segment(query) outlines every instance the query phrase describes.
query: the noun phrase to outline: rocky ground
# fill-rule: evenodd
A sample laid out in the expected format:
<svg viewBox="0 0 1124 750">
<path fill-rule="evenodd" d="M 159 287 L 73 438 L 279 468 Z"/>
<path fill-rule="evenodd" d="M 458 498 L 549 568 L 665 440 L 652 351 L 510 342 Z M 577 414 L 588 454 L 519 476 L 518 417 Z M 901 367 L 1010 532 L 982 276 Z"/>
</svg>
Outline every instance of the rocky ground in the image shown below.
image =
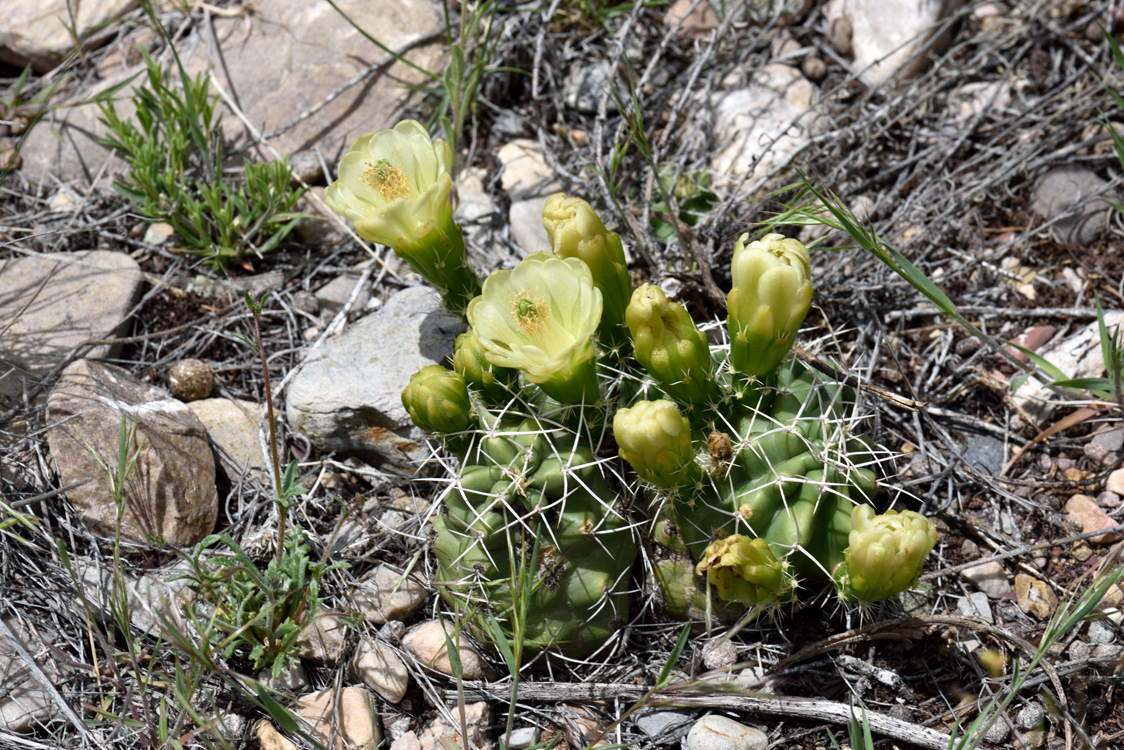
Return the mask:
<svg viewBox="0 0 1124 750">
<path fill-rule="evenodd" d="M 1117 404 L 1013 382 L 1015 368 L 960 328 L 876 259 L 813 226 L 782 229 L 818 247 L 812 254 L 816 304 L 799 342 L 821 360 L 907 400 L 868 396 L 869 432 L 894 455 L 898 474 L 885 482 L 901 503 L 932 516 L 942 535 L 917 592 L 862 624 L 820 601 L 713 642 L 719 631 L 696 630 L 674 668 L 737 691 L 646 696 L 680 634 L 638 579 L 631 620 L 607 655 L 526 675 L 516 705 L 507 684 L 466 688 L 460 712 L 427 553 L 441 483 L 433 480 L 434 450 L 410 421 L 398 397 L 413 371 L 449 357 L 461 323 L 443 313 L 437 296 L 386 248 L 364 248 L 319 201 L 341 155 L 359 134 L 435 113 L 427 76 L 388 55 L 390 47 L 424 70 L 441 72 L 447 59 L 446 13 L 430 0 L 337 3 L 382 49 L 325 2 L 161 3 L 154 10 L 189 72 L 211 71 L 228 157 L 288 155 L 310 192 L 301 207 L 310 214 L 280 248 L 217 271 L 180 252 L 167 226 L 146 224 L 109 184 L 125 163 L 101 144 L 96 95 L 114 92 L 127 113 L 127 81 L 143 69 L 142 49 L 170 65 L 170 48 L 130 0 L 84 1 L 71 17 L 63 0 L 6 0 L 0 30 L 0 162 L 13 168 L 0 186 L 0 741 L 10 747 L 216 745 L 285 748 L 302 743 L 215 673 L 185 700 L 175 694 L 177 662 L 159 617 L 195 594 L 173 574 L 185 564 L 169 551 L 221 530 L 261 561 L 275 532 L 265 384 L 257 357 L 237 336 L 253 331 L 242 294 L 270 291 L 261 322 L 283 460 L 298 459 L 305 493 L 290 515 L 310 536 L 315 557 L 349 562 L 322 580 L 325 612 L 297 643 L 302 662 L 273 683 L 316 730 L 352 746 L 412 750 L 461 745 L 494 748 L 514 713 L 510 748 L 548 741 L 731 750 L 831 747 L 850 699 L 866 708 L 881 746 L 943 747 L 955 721 L 968 724 L 1004 685 L 985 669 L 988 650 L 1025 661 L 1059 606 L 1119 563 L 1124 434 Z M 481 52 L 489 64 L 461 151 L 456 204 L 474 266 L 484 274 L 547 246 L 540 219 L 545 197 L 560 190 L 586 197 L 626 240 L 634 278 L 656 282 L 701 320 L 719 318 L 734 240 L 793 201 L 797 169 L 828 189 L 929 276 L 985 332 L 1037 352 L 1073 378 L 1104 374 L 1093 294 L 1112 323 L 1124 320 L 1123 224 L 1114 209 L 1122 169 L 1105 124 L 1120 129 L 1121 115 L 1097 79 L 1120 91 L 1124 81 L 1097 24 L 1121 30 L 1120 8 L 1068 0 L 1020 3 L 901 0 L 679 1 L 667 5 L 560 0 L 499 9 Z M 1124 708 L 1115 699 L 1124 641 L 1116 587 L 1099 611 L 1055 646 L 984 739 L 985 747 L 1118 747 L 1124 740 Z M 93 454 L 115 462 L 122 413 L 135 420 L 142 449 L 127 482 L 130 506 L 119 519 L 109 476 Z M 651 165 L 707 196 L 676 240 Z M 464 678 L 492 682 L 505 671 L 497 654 L 463 645 Z M 651 163 L 629 137 L 628 114 L 641 116 Z M 238 654 L 220 664 L 226 675 L 250 671 Z M 111 603 L 125 600 L 132 617 L 114 622 Z"/>
</svg>

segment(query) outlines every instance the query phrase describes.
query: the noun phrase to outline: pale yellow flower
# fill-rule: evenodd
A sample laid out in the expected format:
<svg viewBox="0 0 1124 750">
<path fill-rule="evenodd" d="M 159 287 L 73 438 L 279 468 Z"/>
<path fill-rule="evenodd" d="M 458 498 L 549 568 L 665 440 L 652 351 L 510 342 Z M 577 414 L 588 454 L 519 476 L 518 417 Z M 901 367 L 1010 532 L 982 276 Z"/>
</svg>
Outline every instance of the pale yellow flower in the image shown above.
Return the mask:
<svg viewBox="0 0 1124 750">
<path fill-rule="evenodd" d="M 899 513 L 891 509 L 883 515 L 877 515 L 869 505 L 858 505 L 852 512 L 852 527 L 842 575 L 837 577 L 844 585 L 844 594 L 849 597 L 872 602 L 892 597 L 916 585 L 925 559 L 937 542 L 938 534 L 932 521 L 918 513 L 907 510 Z"/>
<path fill-rule="evenodd" d="M 614 415 L 613 430 L 620 454 L 644 480 L 665 488 L 686 484 L 700 474 L 695 466 L 690 424 L 671 401 L 640 401 L 630 408 L 622 408 Z"/>
</svg>

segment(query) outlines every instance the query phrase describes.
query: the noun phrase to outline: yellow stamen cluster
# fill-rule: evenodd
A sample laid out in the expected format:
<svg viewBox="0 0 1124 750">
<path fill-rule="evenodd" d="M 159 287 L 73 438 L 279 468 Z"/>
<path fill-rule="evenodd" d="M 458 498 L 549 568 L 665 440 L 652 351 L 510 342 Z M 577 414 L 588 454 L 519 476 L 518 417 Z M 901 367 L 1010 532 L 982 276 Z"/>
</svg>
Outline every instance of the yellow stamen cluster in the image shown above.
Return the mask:
<svg viewBox="0 0 1124 750">
<path fill-rule="evenodd" d="M 363 180 L 376 189 L 384 199 L 391 200 L 409 195 L 409 190 L 404 172 L 384 158 L 374 162 L 366 162 L 366 169 L 363 174 Z"/>
</svg>

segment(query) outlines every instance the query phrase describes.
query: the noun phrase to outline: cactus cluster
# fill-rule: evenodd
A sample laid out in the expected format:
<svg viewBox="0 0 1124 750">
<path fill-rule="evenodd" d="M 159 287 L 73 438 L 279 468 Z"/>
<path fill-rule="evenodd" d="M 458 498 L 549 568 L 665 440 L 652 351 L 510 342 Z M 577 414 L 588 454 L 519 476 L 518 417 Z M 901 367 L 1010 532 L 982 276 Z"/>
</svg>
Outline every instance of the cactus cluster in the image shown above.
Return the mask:
<svg viewBox="0 0 1124 750">
<path fill-rule="evenodd" d="M 806 367 L 789 354 L 811 302 L 810 259 L 802 243 L 772 233 L 753 243 L 743 234 L 733 254 L 726 343 L 712 346 L 686 310 L 652 284 L 633 289 L 620 240 L 583 200 L 557 195 L 548 199 L 542 218 L 553 252 L 531 254 L 512 270 L 496 271 L 481 284 L 466 263 L 459 231 L 447 210 L 447 145 L 417 136 L 421 126 L 401 124 L 393 130 L 362 137 L 348 157 L 349 170 L 327 195 L 331 206 L 386 243 L 445 294 L 446 304 L 472 326 L 457 341 L 452 370 L 434 364 L 416 373 L 401 398 L 416 425 L 433 435 L 457 461 L 457 473 L 444 497 L 446 512 L 436 520 L 437 586 L 442 596 L 485 640 L 503 637 L 530 649 L 581 657 L 603 646 L 628 617 L 638 543 L 648 548 L 647 574 L 670 617 L 691 618 L 721 612 L 754 614 L 795 600 L 816 581 L 830 582 L 843 602 L 862 603 L 889 598 L 914 585 L 937 536 L 932 523 L 916 512 L 874 512 L 878 458 L 870 443 L 855 431 L 856 394 Z M 631 503 L 629 466 L 638 478 L 646 503 Z"/>
</svg>

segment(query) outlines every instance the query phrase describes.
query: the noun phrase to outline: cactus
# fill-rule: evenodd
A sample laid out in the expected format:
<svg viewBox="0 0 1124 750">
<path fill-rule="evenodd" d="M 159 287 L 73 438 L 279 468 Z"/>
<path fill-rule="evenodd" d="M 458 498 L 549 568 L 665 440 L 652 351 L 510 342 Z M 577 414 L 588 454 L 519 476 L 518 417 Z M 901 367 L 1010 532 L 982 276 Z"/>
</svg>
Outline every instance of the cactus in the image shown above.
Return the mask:
<svg viewBox="0 0 1124 750">
<path fill-rule="evenodd" d="M 743 235 L 734 253 L 729 301 L 729 345 L 711 346 L 685 309 L 648 284 L 632 292 L 621 243 L 584 201 L 559 195 L 548 201 L 543 220 L 554 252 L 531 254 L 513 269 L 494 272 L 471 301 L 446 296 L 447 305 L 464 312 L 472 329 L 458 338 L 452 371 L 433 365 L 419 371 L 401 397 L 415 424 L 431 433 L 457 461 L 457 472 L 444 495 L 445 513 L 435 520 L 438 591 L 481 639 L 510 641 L 524 655 L 547 650 L 578 658 L 600 649 L 628 617 L 638 529 L 648 529 L 649 573 L 672 617 L 758 613 L 798 599 L 814 581 L 832 582 L 841 601 L 860 604 L 893 596 L 914 584 L 937 535 L 930 521 L 910 511 L 877 515 L 870 504 L 878 488 L 876 451 L 853 430 L 856 394 L 790 358 L 789 351 L 811 302 L 810 259 L 802 243 L 772 234 L 752 243 Z M 633 500 L 626 464 L 636 471 L 648 502 L 646 518 Z"/>
</svg>

